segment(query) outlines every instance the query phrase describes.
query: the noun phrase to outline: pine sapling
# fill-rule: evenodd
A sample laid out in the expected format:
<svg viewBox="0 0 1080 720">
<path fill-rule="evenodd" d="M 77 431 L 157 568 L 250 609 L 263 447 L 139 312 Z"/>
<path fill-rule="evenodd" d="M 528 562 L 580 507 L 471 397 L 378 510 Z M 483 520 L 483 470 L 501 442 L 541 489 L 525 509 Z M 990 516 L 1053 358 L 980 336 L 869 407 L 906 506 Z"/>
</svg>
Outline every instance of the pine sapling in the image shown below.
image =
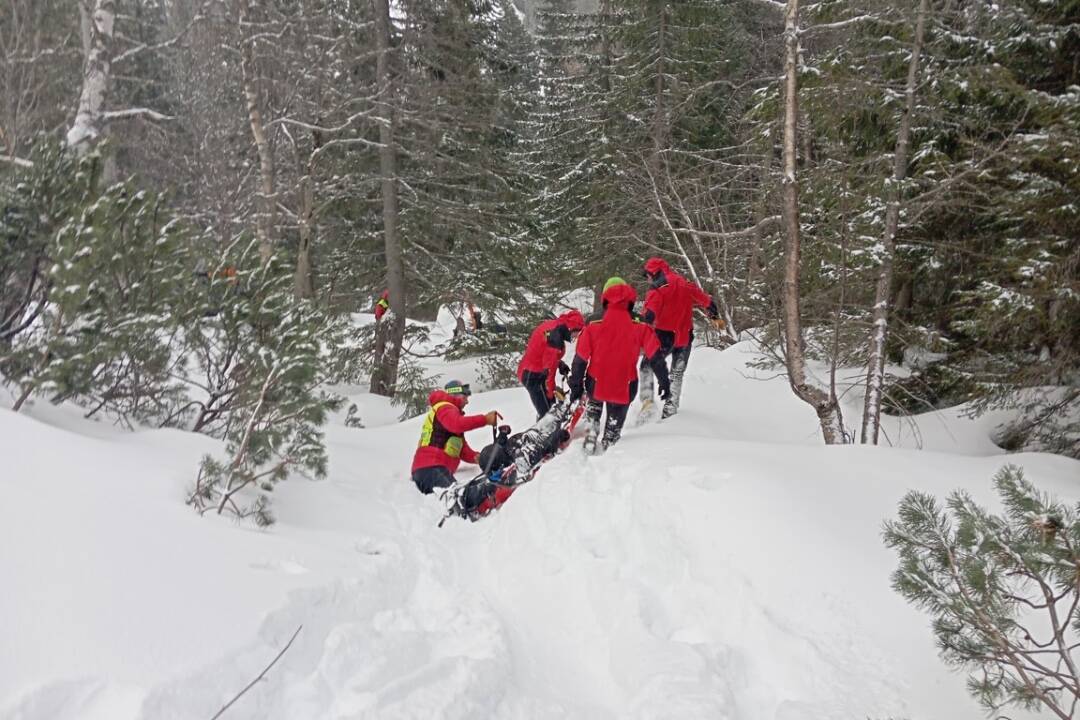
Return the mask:
<svg viewBox="0 0 1080 720">
<path fill-rule="evenodd" d="M 211 511 L 255 520 L 260 526 L 272 523 L 267 493 L 292 473 L 326 476 L 327 460 L 321 428 L 330 412 L 340 407 L 342 400 L 322 390 L 328 379 L 327 353 L 341 346 L 342 325 L 315 308 L 310 302 L 294 299 L 288 276 L 271 266 L 239 268 L 235 292 L 224 298 L 220 311 L 199 336 L 199 361 L 208 369 L 230 367 L 226 377 L 227 401 L 215 408 L 220 417 L 211 427 L 220 428 L 226 444 L 224 460 L 204 458 L 188 503 L 201 513 Z"/>
<path fill-rule="evenodd" d="M 1005 511 L 1000 517 L 977 505 L 965 491 L 955 491 L 943 508 L 932 495 L 912 491 L 900 502 L 898 519 L 884 523 L 884 543 L 898 552 L 900 563 L 892 578 L 893 588 L 914 605 L 930 613 L 941 657 L 947 664 L 968 672 L 967 689 L 989 713 L 1010 706 L 1031 710 L 1044 709 L 1061 719 L 1073 717 L 1080 699 L 1080 676 L 1075 655 L 1080 642 L 1080 513 L 1037 491 L 1016 466 L 1006 466 L 993 478 Z"/>
</svg>

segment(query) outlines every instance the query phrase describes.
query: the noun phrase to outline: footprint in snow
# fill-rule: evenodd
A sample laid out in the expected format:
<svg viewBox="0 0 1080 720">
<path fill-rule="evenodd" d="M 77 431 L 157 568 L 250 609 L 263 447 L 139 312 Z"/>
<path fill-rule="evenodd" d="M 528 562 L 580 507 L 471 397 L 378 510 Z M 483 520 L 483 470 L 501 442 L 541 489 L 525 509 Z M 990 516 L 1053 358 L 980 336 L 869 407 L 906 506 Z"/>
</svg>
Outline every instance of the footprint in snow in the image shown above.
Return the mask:
<svg viewBox="0 0 1080 720">
<path fill-rule="evenodd" d="M 673 466 L 668 469 L 667 474 L 670 479 L 688 478 L 693 486 L 705 490 L 715 490 L 734 477 L 733 473 L 706 469 L 703 473 L 701 466 Z"/>
<path fill-rule="evenodd" d="M 308 568 L 302 564 L 293 560 L 286 559 L 284 560 L 265 560 L 251 563 L 250 567 L 260 570 L 274 571 L 292 575 L 299 575 L 309 572 Z"/>
</svg>

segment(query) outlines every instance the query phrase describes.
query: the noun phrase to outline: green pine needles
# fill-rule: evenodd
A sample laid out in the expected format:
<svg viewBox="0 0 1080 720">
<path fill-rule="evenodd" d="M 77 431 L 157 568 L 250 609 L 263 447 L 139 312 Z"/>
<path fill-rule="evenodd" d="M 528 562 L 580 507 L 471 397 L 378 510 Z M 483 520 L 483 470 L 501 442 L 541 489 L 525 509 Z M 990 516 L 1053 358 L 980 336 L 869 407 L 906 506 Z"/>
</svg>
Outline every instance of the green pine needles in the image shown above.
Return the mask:
<svg viewBox="0 0 1080 720">
<path fill-rule="evenodd" d="M 56 142 L 43 141 L 36 149 L 32 166 L 0 181 L 0 287 L 10 291 L 0 294 L 0 382 L 14 387 L 16 412 L 34 395 L 81 406 L 89 417 L 100 414 L 127 426 L 180 427 L 224 440 L 224 457 L 204 459 L 188 502 L 201 512 L 212 509 L 264 524 L 272 522 L 266 493 L 291 473 L 325 476 L 327 461 L 321 427 L 342 401 L 323 388 L 343 370 L 348 357 L 345 322 L 308 300 L 296 299 L 289 270 L 275 258 L 263 263 L 251 238 L 241 234 L 228 247 L 218 247 L 175 218 L 161 194 L 139 189 L 132 179 L 101 188 L 99 154 L 76 158 Z"/>
<path fill-rule="evenodd" d="M 200 512 L 229 513 L 265 526 L 273 522 L 266 493 L 294 472 L 324 477 L 328 466 L 322 431 L 328 413 L 341 407 L 342 399 L 323 390 L 331 363 L 326 360 L 343 346 L 344 326 L 308 302 L 294 299 L 288 274 L 272 263 L 259 266 L 253 244 L 234 266 L 236 272 L 223 281 L 211 282 L 208 291 L 215 301 L 209 315 L 187 333 L 193 376 L 206 378 L 208 399 L 200 403 L 196 423 L 202 431 L 225 437 L 225 461 L 205 456 L 188 502 Z"/>
<path fill-rule="evenodd" d="M 170 347 L 188 316 L 183 291 L 190 283 L 187 251 L 190 234 L 174 222 L 160 194 L 138 189 L 131 180 L 98 189 L 100 158 L 94 154 L 77 160 L 56 144 L 45 142 L 35 152 L 35 164 L 1 196 L 8 219 L 3 231 L 16 259 L 31 265 L 36 283 L 25 292 L 37 309 L 23 312 L 30 320 L 7 332 L 0 350 L 0 372 L 17 390 L 16 409 L 32 394 L 47 395 L 54 403 L 73 399 L 88 408 L 87 417 L 103 410 L 124 422 L 151 422 L 167 413 L 184 393 L 176 373 L 177 358 Z"/>
<path fill-rule="evenodd" d="M 1080 506 L 1069 508 L 1035 489 L 1019 468 L 1007 465 L 993 479 L 1004 508 L 1004 515 L 993 515 L 962 491 L 952 493 L 943 508 L 932 495 L 912 491 L 900 502 L 898 519 L 884 523 L 884 542 L 899 554 L 900 563 L 892 578 L 893 588 L 906 599 L 931 615 L 941 657 L 949 665 L 968 672 L 968 690 L 989 713 L 1011 706 L 1032 710 L 1045 709 L 1060 718 L 1072 718 L 1080 700 L 1080 674 L 1075 656 L 1080 640 Z"/>
</svg>

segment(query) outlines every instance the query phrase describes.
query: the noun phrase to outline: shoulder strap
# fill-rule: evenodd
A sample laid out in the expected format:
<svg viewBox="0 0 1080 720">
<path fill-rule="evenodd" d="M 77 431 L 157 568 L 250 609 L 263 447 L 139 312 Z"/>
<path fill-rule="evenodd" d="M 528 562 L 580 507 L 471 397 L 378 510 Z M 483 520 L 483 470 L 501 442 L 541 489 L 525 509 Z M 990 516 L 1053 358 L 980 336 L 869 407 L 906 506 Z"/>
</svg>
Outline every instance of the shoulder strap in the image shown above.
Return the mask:
<svg viewBox="0 0 1080 720">
<path fill-rule="evenodd" d="M 450 405 L 454 405 L 454 403 L 447 401 L 440 401 L 432 406 L 431 411 L 436 413 L 441 407 Z"/>
</svg>

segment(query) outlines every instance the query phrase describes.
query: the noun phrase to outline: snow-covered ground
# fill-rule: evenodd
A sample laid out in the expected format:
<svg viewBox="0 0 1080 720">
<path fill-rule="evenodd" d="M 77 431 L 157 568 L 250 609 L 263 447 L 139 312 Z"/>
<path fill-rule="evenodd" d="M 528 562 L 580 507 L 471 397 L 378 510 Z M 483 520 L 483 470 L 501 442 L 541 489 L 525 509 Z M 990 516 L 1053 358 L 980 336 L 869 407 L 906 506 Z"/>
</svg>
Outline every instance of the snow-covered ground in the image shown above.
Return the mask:
<svg viewBox="0 0 1080 720">
<path fill-rule="evenodd" d="M 709 718 L 725 720 L 974 720 L 983 714 L 937 658 L 927 619 L 889 589 L 895 559 L 880 541 L 881 524 L 909 488 L 944 494 L 960 486 L 993 505 L 990 478 L 1005 461 L 1021 465 L 1038 485 L 1073 502 L 1080 497 L 1080 462 L 1039 454 L 1002 456 L 987 437 L 995 418 L 970 421 L 948 411 L 888 425 L 895 448 L 822 447 L 813 412 L 793 398 L 783 379 L 746 368 L 753 349 L 743 343 L 724 352 L 696 348 L 691 359 L 682 413 L 666 422 L 628 429 L 622 442 L 604 456 L 586 459 L 574 448 L 551 462 L 497 514 L 473 525 L 453 519 L 439 530 L 439 501 L 417 493 L 407 476 L 421 421 L 394 422 L 397 412 L 382 399 L 353 393 L 366 429 L 329 426 L 330 474 L 326 481 L 293 480 L 279 486 L 273 503 L 278 525 L 262 531 L 214 516 L 199 517 L 182 503 L 202 454 L 218 448 L 210 438 L 174 431 L 124 432 L 39 401 L 24 415 L 0 410 L 0 491 L 0 719 L 208 719 L 264 668 L 302 624 L 294 644 L 261 681 L 222 717 L 338 720 L 356 718 Z M 526 426 L 532 413 L 523 389 L 474 395 L 471 410 L 499 409 L 516 429 Z M 459 364 L 440 371 L 471 381 L 475 368 Z M 486 432 L 476 430 L 470 441 L 482 446 Z M 856 421 L 854 391 L 847 422 Z"/>
</svg>

